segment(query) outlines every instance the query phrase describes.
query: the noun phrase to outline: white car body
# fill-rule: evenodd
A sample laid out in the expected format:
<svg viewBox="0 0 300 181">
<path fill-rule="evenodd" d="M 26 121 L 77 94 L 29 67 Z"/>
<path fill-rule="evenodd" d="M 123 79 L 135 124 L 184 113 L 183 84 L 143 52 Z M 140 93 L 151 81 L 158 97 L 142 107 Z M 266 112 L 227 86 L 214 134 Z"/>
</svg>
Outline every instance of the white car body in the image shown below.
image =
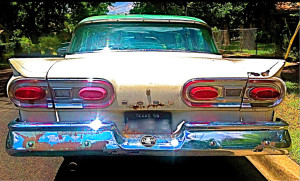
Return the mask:
<svg viewBox="0 0 300 181">
<path fill-rule="evenodd" d="M 45 58 L 11 58 L 10 62 L 14 74 L 8 84 L 8 95 L 20 109 L 20 118 L 10 125 L 7 150 L 11 155 L 40 155 L 55 156 L 78 155 L 111 153 L 126 154 L 178 155 L 245 155 L 268 154 L 285 154 L 290 142 L 286 123 L 281 120 L 274 121 L 273 110 L 282 100 L 286 92 L 285 84 L 280 78 L 280 73 L 286 61 L 280 59 L 246 58 L 224 58 L 220 55 L 205 53 L 185 52 L 123 51 L 103 50 L 98 52 L 66 55 L 65 57 Z M 124 113 L 131 111 L 140 116 L 147 116 L 147 113 L 168 112 L 172 113 L 171 134 L 142 133 L 132 134 L 124 131 L 126 126 L 124 118 Z M 113 88 L 112 99 L 106 106 L 87 108 L 75 95 L 79 90 L 81 85 L 72 87 L 72 81 L 83 81 L 90 82 L 99 80 L 109 82 Z M 43 107 L 24 107 L 15 99 L 16 83 L 21 80 L 28 80 L 30 84 L 44 87 L 48 103 Z M 199 86 L 212 86 L 218 88 L 218 96 L 214 100 L 198 101 L 195 108 L 192 101 L 184 91 L 189 89 L 184 87 L 190 82 L 200 80 Z M 259 87 L 270 86 L 276 88 L 281 94 L 276 100 L 252 100 L 249 92 L 258 84 L 254 81 L 263 82 Z M 70 90 L 73 98 L 65 99 L 55 97 L 57 89 Z M 236 96 L 227 96 L 227 90 L 237 90 L 242 92 Z M 40 80 L 44 83 L 35 83 L 34 80 Z M 252 140 L 250 135 L 259 140 Z"/>
</svg>

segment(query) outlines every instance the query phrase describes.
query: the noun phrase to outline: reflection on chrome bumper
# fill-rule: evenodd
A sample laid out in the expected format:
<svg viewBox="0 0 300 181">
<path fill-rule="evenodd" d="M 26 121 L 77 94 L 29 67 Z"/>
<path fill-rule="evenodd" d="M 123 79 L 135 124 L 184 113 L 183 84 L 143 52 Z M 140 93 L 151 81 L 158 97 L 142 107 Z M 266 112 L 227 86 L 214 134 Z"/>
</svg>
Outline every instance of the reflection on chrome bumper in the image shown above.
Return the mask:
<svg viewBox="0 0 300 181">
<path fill-rule="evenodd" d="M 249 155 L 274 154 L 286 154 L 291 144 L 291 140 L 287 128 L 288 124 L 283 121 L 245 123 L 241 122 L 209 122 L 185 123 L 173 134 L 146 134 L 155 138 L 155 143 L 149 147 L 142 144 L 141 140 L 144 134 L 122 134 L 117 128 L 114 123 L 102 123 L 95 127 L 92 123 L 30 123 L 18 122 L 17 120 L 9 123 L 9 130 L 6 147 L 9 154 L 17 156 L 64 156 L 108 154 L 126 154 L 159 155 L 172 156 L 179 155 L 185 156 L 192 155 L 211 156 L 222 155 L 242 156 Z"/>
</svg>

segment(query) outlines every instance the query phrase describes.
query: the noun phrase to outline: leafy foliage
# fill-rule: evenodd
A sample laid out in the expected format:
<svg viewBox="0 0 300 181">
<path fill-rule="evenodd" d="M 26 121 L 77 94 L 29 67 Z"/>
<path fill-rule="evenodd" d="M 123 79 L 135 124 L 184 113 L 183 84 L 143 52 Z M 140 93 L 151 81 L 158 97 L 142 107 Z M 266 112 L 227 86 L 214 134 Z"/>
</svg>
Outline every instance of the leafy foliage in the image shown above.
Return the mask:
<svg viewBox="0 0 300 181">
<path fill-rule="evenodd" d="M 274 55 L 283 57 L 286 50 L 293 31 L 295 30 L 295 22 L 297 26 L 298 20 L 291 22 L 287 22 L 287 19 L 291 19 L 299 16 L 299 12 L 280 13 L 275 9 L 276 2 L 270 1 L 257 1 L 235 2 L 181 2 L 179 1 L 175 2 L 136 2 L 134 8 L 129 13 L 142 14 L 161 14 L 186 15 L 196 17 L 204 20 L 211 26 L 217 29 L 228 30 L 240 28 L 258 28 L 259 31 L 258 36 L 258 43 L 275 43 L 275 48 Z M 299 45 L 292 49 L 291 55 L 295 61 L 299 59 Z"/>
<path fill-rule="evenodd" d="M 39 40 L 39 45 L 42 52 L 43 53 L 48 54 L 52 54 L 57 51 L 57 49 L 60 45 L 62 43 L 60 39 L 56 36 L 47 36 L 43 37 L 40 37 Z"/>
<path fill-rule="evenodd" d="M 289 17 L 276 12 L 275 6 L 276 2 L 270 1 L 220 2 L 187 2 L 183 1 L 165 2 L 153 2 L 134 2 L 134 8 L 129 12 L 133 14 L 158 14 L 183 15 L 197 17 L 206 21 L 211 26 L 223 30 L 229 30 L 239 28 L 250 28 L 254 27 L 259 29 L 258 38 L 258 43 L 275 43 L 275 54 L 282 57 L 295 28 L 295 26 L 286 20 L 294 18 L 298 23 L 299 12 L 294 13 L 290 13 Z M 27 1 L 23 2 L 19 1 L 14 2 L 6 1 L 0 1 L 0 27 L 4 27 L 10 34 L 10 38 L 13 42 L 13 46 L 18 41 L 24 37 L 21 43 L 26 52 L 32 52 L 28 50 L 33 47 L 38 48 L 39 38 L 43 36 L 56 36 L 60 39 L 65 42 L 69 41 L 74 30 L 79 21 L 87 17 L 97 15 L 105 15 L 108 11 L 108 6 L 113 4 L 109 2 L 100 2 L 52 1 Z M 292 49 L 291 55 L 295 61 L 299 59 L 299 45 Z M 34 46 L 30 46 L 29 39 L 33 45 Z M 12 33 L 18 30 L 18 34 Z M 299 44 L 299 40 L 295 44 Z"/>
<path fill-rule="evenodd" d="M 0 24 L 1 24 L 11 31 L 15 29 L 20 29 L 22 32 L 22 36 L 30 37 L 33 43 L 38 43 L 38 37 L 45 35 L 48 35 L 52 33 L 58 33 L 62 31 L 65 31 L 71 34 L 76 24 L 82 19 L 89 16 L 106 14 L 108 11 L 107 7 L 112 3 L 92 2 L 70 2 L 48 1 L 41 1 L 19 2 L 6 2 L 1 1 L 0 6 Z"/>
<path fill-rule="evenodd" d="M 178 2 L 140 2 L 134 3 L 134 9 L 133 9 L 129 12 L 132 14 L 149 14 L 176 15 L 184 15 L 185 13 L 185 2 L 180 2 L 176 1 Z"/>
<path fill-rule="evenodd" d="M 232 26 L 232 27 L 241 25 L 243 22 L 242 17 L 243 11 L 248 3 L 240 2 L 219 3 L 213 2 L 180 2 L 141 2 L 135 3 L 134 9 L 131 10 L 130 13 L 135 14 L 165 14 L 182 15 L 186 15 L 200 18 L 208 22 L 212 26 L 216 26 L 220 28 L 224 28 L 224 25 L 228 26 Z"/>
<path fill-rule="evenodd" d="M 31 52 L 34 48 L 34 45 L 31 40 L 31 39 L 24 36 L 22 36 L 21 40 L 20 38 L 20 43 L 22 48 L 24 52 L 29 53 L 33 53 Z"/>
<path fill-rule="evenodd" d="M 0 1 L 0 27 L 5 27 L 5 30 L 10 33 L 10 38 L 11 42 L 6 44 L 6 49 L 9 55 L 14 54 L 10 52 L 15 50 L 15 53 L 26 54 L 34 52 L 52 53 L 56 50 L 58 45 L 63 41 L 65 42 L 70 41 L 73 32 L 78 22 L 84 18 L 96 15 L 105 15 L 108 11 L 107 7 L 112 3 L 100 2 L 84 2 L 36 1 L 14 2 Z"/>
</svg>

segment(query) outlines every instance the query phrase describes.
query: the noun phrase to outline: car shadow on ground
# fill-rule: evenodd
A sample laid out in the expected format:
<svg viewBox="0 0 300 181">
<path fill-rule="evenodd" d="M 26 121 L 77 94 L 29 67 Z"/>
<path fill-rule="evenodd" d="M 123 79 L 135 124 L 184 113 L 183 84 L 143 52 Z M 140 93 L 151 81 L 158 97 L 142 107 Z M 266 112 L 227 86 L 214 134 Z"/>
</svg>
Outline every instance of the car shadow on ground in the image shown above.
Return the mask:
<svg viewBox="0 0 300 181">
<path fill-rule="evenodd" d="M 180 180 L 178 179 L 217 180 L 246 180 L 257 181 L 266 180 L 256 168 L 244 157 L 164 157 L 142 156 L 101 156 L 99 157 L 89 156 L 87 157 L 66 157 L 57 173 L 55 180 L 67 180 L 73 179 L 77 180 L 96 179 L 111 179 L 116 178 L 132 180 L 151 179 L 173 179 Z"/>
</svg>

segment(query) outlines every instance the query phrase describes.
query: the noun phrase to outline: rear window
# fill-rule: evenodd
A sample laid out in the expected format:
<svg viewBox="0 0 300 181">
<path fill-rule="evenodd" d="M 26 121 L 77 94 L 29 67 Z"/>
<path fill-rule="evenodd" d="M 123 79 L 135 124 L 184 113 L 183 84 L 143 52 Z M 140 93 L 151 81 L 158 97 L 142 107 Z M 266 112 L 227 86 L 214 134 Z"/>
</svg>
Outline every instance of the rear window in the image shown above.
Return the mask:
<svg viewBox="0 0 300 181">
<path fill-rule="evenodd" d="M 77 28 L 70 46 L 69 53 L 78 53 L 100 51 L 105 49 L 116 50 L 141 50 L 148 51 L 146 50 L 157 51 L 190 51 L 195 52 L 218 53 L 217 49 L 212 38 L 211 32 L 207 28 L 197 25 L 163 23 L 97 23 L 93 24 L 88 24 Z"/>
</svg>

